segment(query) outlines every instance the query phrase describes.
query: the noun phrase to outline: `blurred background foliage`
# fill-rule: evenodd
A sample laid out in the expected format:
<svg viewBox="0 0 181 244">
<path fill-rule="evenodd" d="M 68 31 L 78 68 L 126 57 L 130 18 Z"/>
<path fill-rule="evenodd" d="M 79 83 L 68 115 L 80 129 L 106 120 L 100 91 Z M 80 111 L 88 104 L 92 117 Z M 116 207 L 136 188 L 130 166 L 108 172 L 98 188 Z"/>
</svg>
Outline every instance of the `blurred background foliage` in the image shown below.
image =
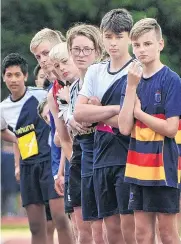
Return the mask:
<svg viewBox="0 0 181 244">
<path fill-rule="evenodd" d="M 32 72 L 37 62 L 29 50 L 29 45 L 30 41 L 36 32 L 45 27 L 47 27 L 58 30 L 65 34 L 67 29 L 77 22 L 84 22 L 99 25 L 102 18 L 106 12 L 114 8 L 125 8 L 132 13 L 134 21 L 135 22 L 145 17 L 155 17 L 162 27 L 165 43 L 165 47 L 161 57 L 163 62 L 169 66 L 175 71 L 181 74 L 181 46 L 181 0 L 130 0 L 51 0 L 2 0 L 1 5 L 1 38 L 1 57 L 2 59 L 8 54 L 12 52 L 18 52 L 28 59 L 29 67 L 29 76 L 28 85 L 34 85 L 34 79 Z M 2 100 L 8 93 L 3 82 L 2 83 Z"/>
</svg>

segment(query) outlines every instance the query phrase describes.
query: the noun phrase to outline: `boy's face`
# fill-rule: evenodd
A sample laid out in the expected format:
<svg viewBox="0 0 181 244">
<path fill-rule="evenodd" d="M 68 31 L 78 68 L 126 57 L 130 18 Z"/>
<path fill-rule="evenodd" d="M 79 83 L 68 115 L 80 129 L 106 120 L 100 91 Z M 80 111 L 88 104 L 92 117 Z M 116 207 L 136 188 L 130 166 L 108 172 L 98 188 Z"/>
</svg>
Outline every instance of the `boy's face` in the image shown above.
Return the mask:
<svg viewBox="0 0 181 244">
<path fill-rule="evenodd" d="M 54 44 L 52 44 L 48 41 L 45 41 L 41 42 L 37 48 L 33 50 L 34 55 L 42 69 L 47 73 L 47 72 L 51 72 L 52 70 L 52 63 L 50 59 L 49 54 L 50 50 L 53 48 Z"/>
<path fill-rule="evenodd" d="M 163 39 L 158 40 L 158 39 L 154 30 L 152 30 L 142 35 L 136 40 L 132 40 L 133 52 L 138 60 L 143 64 L 148 64 L 156 60 L 159 60 L 160 58 L 160 51 L 162 51 L 164 46 L 164 42 Z"/>
<path fill-rule="evenodd" d="M 43 70 L 44 69 L 40 69 L 37 75 L 37 79 L 35 80 L 36 86 L 42 88 L 44 84 L 44 82 L 46 78 L 46 76 Z"/>
<path fill-rule="evenodd" d="M 72 40 L 71 53 L 72 57 L 75 64 L 79 70 L 87 70 L 87 69 L 90 65 L 94 63 L 97 57 L 97 54 L 95 49 L 94 44 L 90 39 L 85 36 L 77 36 Z"/>
<path fill-rule="evenodd" d="M 128 46 L 130 42 L 130 41 L 129 37 L 128 32 L 124 32 L 118 33 L 117 34 L 111 31 L 107 30 L 108 31 L 103 31 L 103 41 L 105 48 L 107 52 L 110 56 L 110 58 L 114 58 L 116 59 L 121 57 L 125 54 L 128 53 Z"/>
<path fill-rule="evenodd" d="M 4 76 L 3 74 L 3 79 L 6 84 L 7 88 L 9 89 L 12 94 L 15 93 L 22 92 L 22 89 L 24 89 L 25 83 L 28 77 L 28 74 L 24 75 L 22 71 L 20 66 L 16 66 L 17 65 L 13 66 L 8 66 L 10 67 L 6 68 Z"/>
<path fill-rule="evenodd" d="M 78 74 L 78 70 L 74 63 L 72 58 L 70 57 L 65 57 L 67 56 L 63 57 L 62 58 L 60 62 L 54 62 L 54 69 L 57 74 L 59 79 L 61 80 L 65 80 L 71 82 L 71 83 L 75 80 L 75 76 L 76 78 Z"/>
<path fill-rule="evenodd" d="M 47 103 L 44 107 L 41 115 L 45 122 L 50 125 L 50 120 L 49 107 Z"/>
</svg>

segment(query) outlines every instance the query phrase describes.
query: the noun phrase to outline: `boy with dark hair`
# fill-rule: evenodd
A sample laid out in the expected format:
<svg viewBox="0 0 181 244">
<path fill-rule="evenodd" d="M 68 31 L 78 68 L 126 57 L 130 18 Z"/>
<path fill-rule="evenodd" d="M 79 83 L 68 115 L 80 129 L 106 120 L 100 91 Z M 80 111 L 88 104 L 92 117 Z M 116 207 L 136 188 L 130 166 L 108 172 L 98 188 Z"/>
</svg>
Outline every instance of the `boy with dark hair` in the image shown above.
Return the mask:
<svg viewBox="0 0 181 244">
<path fill-rule="evenodd" d="M 119 111 L 120 97 L 120 93 L 126 81 L 128 68 L 132 59 L 128 52 L 129 38 L 129 33 L 133 23 L 132 18 L 128 11 L 124 9 L 113 9 L 104 16 L 101 22 L 101 29 L 103 37 L 103 41 L 106 51 L 110 55 L 110 60 L 90 66 L 85 76 L 84 83 L 80 92 L 74 114 L 75 120 L 79 122 L 98 123 L 94 141 L 94 155 L 93 176 L 95 192 L 99 218 L 103 218 L 106 226 L 108 240 L 110 244 L 119 244 L 124 242 L 127 244 L 135 244 L 134 227 L 134 219 L 133 212 L 128 210 L 129 190 L 129 184 L 125 184 L 123 180 L 129 141 L 129 137 L 125 137 L 119 134 L 116 127 L 118 127 L 117 120 Z M 92 102 L 90 97 L 95 97 Z"/>
<path fill-rule="evenodd" d="M 50 157 L 51 157 L 50 148 L 48 144 L 49 128 L 43 120 L 37 115 L 37 107 L 40 101 L 41 101 L 47 96 L 47 92 L 41 89 L 24 86 L 28 76 L 28 65 L 25 59 L 17 53 L 13 53 L 4 58 L 2 65 L 2 71 L 3 79 L 7 87 L 10 91 L 10 96 L 1 103 L 1 129 L 6 129 L 9 124 L 12 127 L 18 141 L 18 147 L 21 155 L 20 164 L 20 187 L 23 206 L 26 208 L 27 214 L 32 235 L 32 244 L 47 243 L 46 222 L 44 207 L 44 202 L 51 199 L 53 201 L 57 195 L 54 189 L 54 183 L 51 170 Z M 65 225 L 65 220 L 63 224 Z"/>
<path fill-rule="evenodd" d="M 131 137 L 125 172 L 125 182 L 131 183 L 131 189 L 129 203 L 129 208 L 134 210 L 136 227 L 136 238 L 138 244 L 151 244 L 155 242 L 155 225 L 157 216 L 161 240 L 163 244 L 179 244 L 180 242 L 176 221 L 176 215 L 179 211 L 179 200 L 180 192 L 178 188 L 180 181 L 180 175 L 178 171 L 179 154 L 175 139 L 176 134 L 179 126 L 179 118 L 181 115 L 181 81 L 179 76 L 160 61 L 160 53 L 163 49 L 164 43 L 162 36 L 161 28 L 155 19 L 150 18 L 146 18 L 139 21 L 134 25 L 130 34 L 134 53 L 138 61 L 133 62 L 129 70 L 128 75 L 127 88 L 122 92 L 121 109 L 119 116 L 119 129 L 122 134 L 127 135 L 131 133 Z"/>
</svg>

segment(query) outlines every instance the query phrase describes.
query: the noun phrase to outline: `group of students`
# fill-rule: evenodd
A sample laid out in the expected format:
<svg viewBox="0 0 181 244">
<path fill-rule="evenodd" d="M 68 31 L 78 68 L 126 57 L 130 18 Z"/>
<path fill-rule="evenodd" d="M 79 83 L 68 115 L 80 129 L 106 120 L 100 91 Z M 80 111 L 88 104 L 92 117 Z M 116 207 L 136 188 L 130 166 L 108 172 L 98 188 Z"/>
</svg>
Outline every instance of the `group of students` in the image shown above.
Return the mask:
<svg viewBox="0 0 181 244">
<path fill-rule="evenodd" d="M 48 200 L 53 221 L 57 230 L 59 243 L 66 244 L 72 243 L 81 244 L 154 244 L 159 242 L 165 244 L 180 244 L 177 222 L 177 213 L 179 213 L 181 163 L 179 149 L 181 142 L 181 80 L 179 76 L 160 61 L 160 53 L 163 49 L 164 45 L 161 28 L 155 19 L 149 18 L 142 19 L 133 25 L 132 15 L 126 9 L 112 9 L 103 17 L 99 28 L 89 24 L 78 24 L 67 30 L 66 40 L 60 32 L 46 28 L 38 32 L 31 40 L 30 49 L 38 62 L 38 67 L 35 71 L 37 81 L 42 77 L 50 82 L 48 91 L 38 88 L 26 87 L 25 82 L 28 77 L 28 68 L 26 60 L 20 54 L 10 54 L 2 61 L 2 72 L 3 78 L 11 95 L 1 103 L 1 135 L 3 139 L 14 142 L 14 147 L 16 166 L 20 165 L 20 186 L 23 206 L 26 208 L 33 244 L 48 243 L 44 205 Z M 134 57 L 128 52 L 131 43 Z M 156 221 L 159 230 L 156 236 Z M 13 132 L 9 131 L 8 126 L 12 127 Z"/>
</svg>

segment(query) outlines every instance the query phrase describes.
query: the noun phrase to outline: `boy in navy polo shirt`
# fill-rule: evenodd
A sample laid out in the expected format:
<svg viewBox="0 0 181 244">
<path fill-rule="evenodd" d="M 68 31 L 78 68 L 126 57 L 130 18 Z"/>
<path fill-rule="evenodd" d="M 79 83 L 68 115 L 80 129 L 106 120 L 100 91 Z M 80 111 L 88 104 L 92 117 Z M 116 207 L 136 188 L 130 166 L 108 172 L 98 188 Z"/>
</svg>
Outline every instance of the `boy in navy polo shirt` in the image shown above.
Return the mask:
<svg viewBox="0 0 181 244">
<path fill-rule="evenodd" d="M 164 45 L 161 29 L 159 25 L 155 19 L 147 18 L 139 21 L 134 25 L 130 34 L 134 53 L 138 61 L 133 62 L 128 73 L 128 80 L 126 89 L 126 93 L 122 92 L 121 103 L 121 111 L 119 115 L 119 129 L 122 134 L 127 135 L 131 133 L 131 137 L 125 173 L 125 181 L 131 184 L 131 188 L 129 204 L 129 208 L 135 211 L 136 237 L 138 244 L 146 243 L 151 244 L 155 242 L 155 222 L 157 216 L 161 240 L 163 244 L 173 243 L 178 244 L 180 243 L 176 222 L 176 215 L 179 211 L 179 198 L 180 192 L 178 188 L 180 181 L 180 177 L 178 173 L 178 167 L 179 153 L 175 138 L 179 125 L 179 118 L 181 115 L 181 81 L 178 75 L 160 62 L 160 53 L 163 49 Z"/>
</svg>

